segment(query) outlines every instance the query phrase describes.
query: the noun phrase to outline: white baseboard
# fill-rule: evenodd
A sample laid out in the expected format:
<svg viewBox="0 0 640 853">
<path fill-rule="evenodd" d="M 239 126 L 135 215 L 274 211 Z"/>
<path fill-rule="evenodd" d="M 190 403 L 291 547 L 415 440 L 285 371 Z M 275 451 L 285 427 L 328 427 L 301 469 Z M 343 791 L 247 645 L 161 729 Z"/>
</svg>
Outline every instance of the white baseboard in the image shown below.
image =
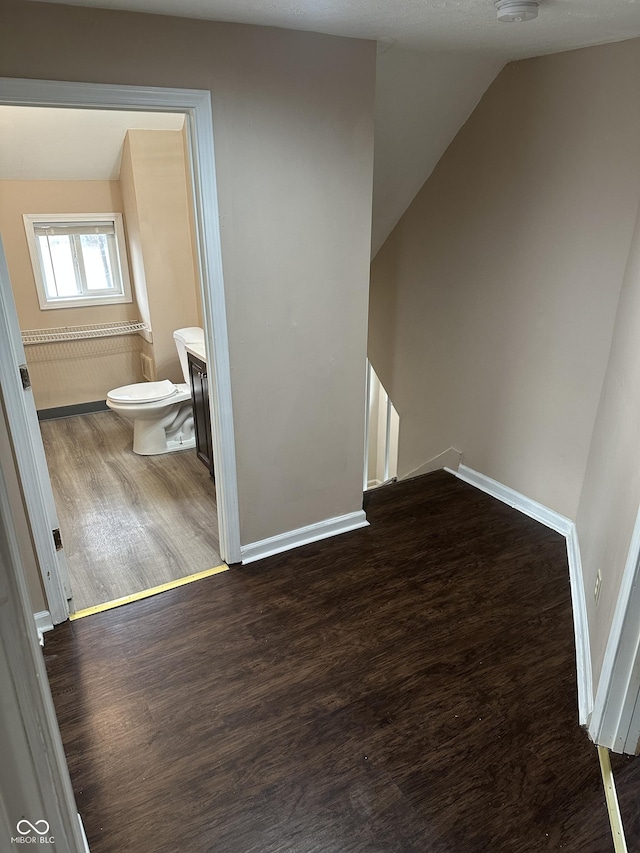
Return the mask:
<svg viewBox="0 0 640 853">
<path fill-rule="evenodd" d="M 336 517 L 246 545 L 241 547 L 241 553 L 242 563 L 245 564 L 307 544 L 367 526 L 368 522 L 364 511 L 360 510 L 346 515 Z"/>
<path fill-rule="evenodd" d="M 576 526 L 572 523 L 571 530 L 566 537 L 575 638 L 579 720 L 581 726 L 588 726 L 594 705 L 594 698 L 589 633 L 586 600 L 580 551 Z"/>
<path fill-rule="evenodd" d="M 41 646 L 44 646 L 44 633 L 53 629 L 54 627 L 51 614 L 49 611 L 41 611 L 34 614 L 34 618 L 39 640 Z"/>
<path fill-rule="evenodd" d="M 84 849 L 85 853 L 90 853 L 90 849 L 88 843 L 82 819 L 78 812 L 78 819 L 80 826 L 81 833 L 84 845 Z"/>
<path fill-rule="evenodd" d="M 457 477 L 559 533 L 565 536 L 567 549 L 575 640 L 579 720 L 582 726 L 588 725 L 594 703 L 590 646 L 586 602 L 579 545 L 575 523 L 570 519 L 502 484 L 464 465 L 460 465 L 457 471 L 446 469 Z"/>
<path fill-rule="evenodd" d="M 569 534 L 574 523 L 568 518 L 506 486 L 466 466 L 461 464 L 457 471 L 446 469 L 462 480 L 497 498 L 503 502 L 565 536 Z"/>
</svg>

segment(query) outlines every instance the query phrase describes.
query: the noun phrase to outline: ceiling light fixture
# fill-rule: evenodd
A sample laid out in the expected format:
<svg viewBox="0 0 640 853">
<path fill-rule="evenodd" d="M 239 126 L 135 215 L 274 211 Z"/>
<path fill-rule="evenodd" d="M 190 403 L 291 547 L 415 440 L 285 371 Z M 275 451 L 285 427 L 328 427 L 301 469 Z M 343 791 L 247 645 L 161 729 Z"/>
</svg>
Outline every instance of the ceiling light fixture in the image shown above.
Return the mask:
<svg viewBox="0 0 640 853">
<path fill-rule="evenodd" d="M 508 22 L 521 22 L 531 20 L 537 18 L 539 4 L 538 0 L 495 0 L 495 4 L 497 11 L 497 17 L 499 21 Z"/>
</svg>

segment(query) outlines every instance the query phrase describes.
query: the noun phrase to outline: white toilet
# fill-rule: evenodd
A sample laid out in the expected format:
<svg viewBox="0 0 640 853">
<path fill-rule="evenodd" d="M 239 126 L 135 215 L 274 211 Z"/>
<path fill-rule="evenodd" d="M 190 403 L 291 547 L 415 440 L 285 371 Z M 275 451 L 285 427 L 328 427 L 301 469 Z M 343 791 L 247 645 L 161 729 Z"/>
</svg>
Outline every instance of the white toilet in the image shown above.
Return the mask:
<svg viewBox="0 0 640 853">
<path fill-rule="evenodd" d="M 185 382 L 177 385 L 168 380 L 138 383 L 117 388 L 108 393 L 106 401 L 108 407 L 124 417 L 134 421 L 133 443 L 133 452 L 142 455 L 156 455 L 195 447 L 194 423 L 186 348 L 188 344 L 204 344 L 204 334 L 202 328 L 190 327 L 174 331 L 173 335 L 180 360 Z"/>
</svg>

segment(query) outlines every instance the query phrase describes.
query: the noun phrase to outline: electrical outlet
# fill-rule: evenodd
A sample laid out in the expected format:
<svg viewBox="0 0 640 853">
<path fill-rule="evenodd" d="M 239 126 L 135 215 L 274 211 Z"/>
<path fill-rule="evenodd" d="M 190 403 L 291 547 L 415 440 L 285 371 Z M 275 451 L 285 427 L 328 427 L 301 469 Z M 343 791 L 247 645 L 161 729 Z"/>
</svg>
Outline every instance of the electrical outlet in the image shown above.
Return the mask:
<svg viewBox="0 0 640 853">
<path fill-rule="evenodd" d="M 594 593 L 595 601 L 597 605 L 600 595 L 602 583 L 602 577 L 600 569 L 598 569 L 595 586 Z"/>
</svg>

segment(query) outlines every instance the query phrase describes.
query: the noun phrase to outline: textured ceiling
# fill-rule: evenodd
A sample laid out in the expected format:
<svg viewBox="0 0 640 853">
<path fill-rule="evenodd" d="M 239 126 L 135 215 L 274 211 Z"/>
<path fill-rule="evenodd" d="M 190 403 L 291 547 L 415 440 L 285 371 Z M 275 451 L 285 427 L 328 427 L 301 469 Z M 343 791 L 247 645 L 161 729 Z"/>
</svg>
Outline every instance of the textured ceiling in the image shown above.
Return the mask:
<svg viewBox="0 0 640 853">
<path fill-rule="evenodd" d="M 375 157 L 372 251 L 376 252 L 437 163 L 442 154 L 505 61 L 640 36 L 640 0 L 541 0 L 539 18 L 522 24 L 508 24 L 497 21 L 493 0 L 77 0 L 69 4 L 279 27 L 378 40 L 379 48 L 377 75 Z M 33 138 L 47 138 L 47 147 L 53 142 L 48 129 L 36 132 L 26 141 L 2 145 L 5 131 L 0 114 L 0 178 L 9 147 L 20 160 L 17 164 L 25 178 L 33 175 L 39 151 L 33 149 Z M 116 169 L 112 155 L 107 155 L 103 169 Z"/>
<path fill-rule="evenodd" d="M 505 59 L 520 58 L 640 36 L 640 0 L 541 0 L 539 18 L 519 25 L 497 22 L 493 0 L 123 0 L 75 0 L 71 5 L 87 6 L 281 27 L 377 40 L 415 50 L 449 50 L 481 52 Z"/>
</svg>

